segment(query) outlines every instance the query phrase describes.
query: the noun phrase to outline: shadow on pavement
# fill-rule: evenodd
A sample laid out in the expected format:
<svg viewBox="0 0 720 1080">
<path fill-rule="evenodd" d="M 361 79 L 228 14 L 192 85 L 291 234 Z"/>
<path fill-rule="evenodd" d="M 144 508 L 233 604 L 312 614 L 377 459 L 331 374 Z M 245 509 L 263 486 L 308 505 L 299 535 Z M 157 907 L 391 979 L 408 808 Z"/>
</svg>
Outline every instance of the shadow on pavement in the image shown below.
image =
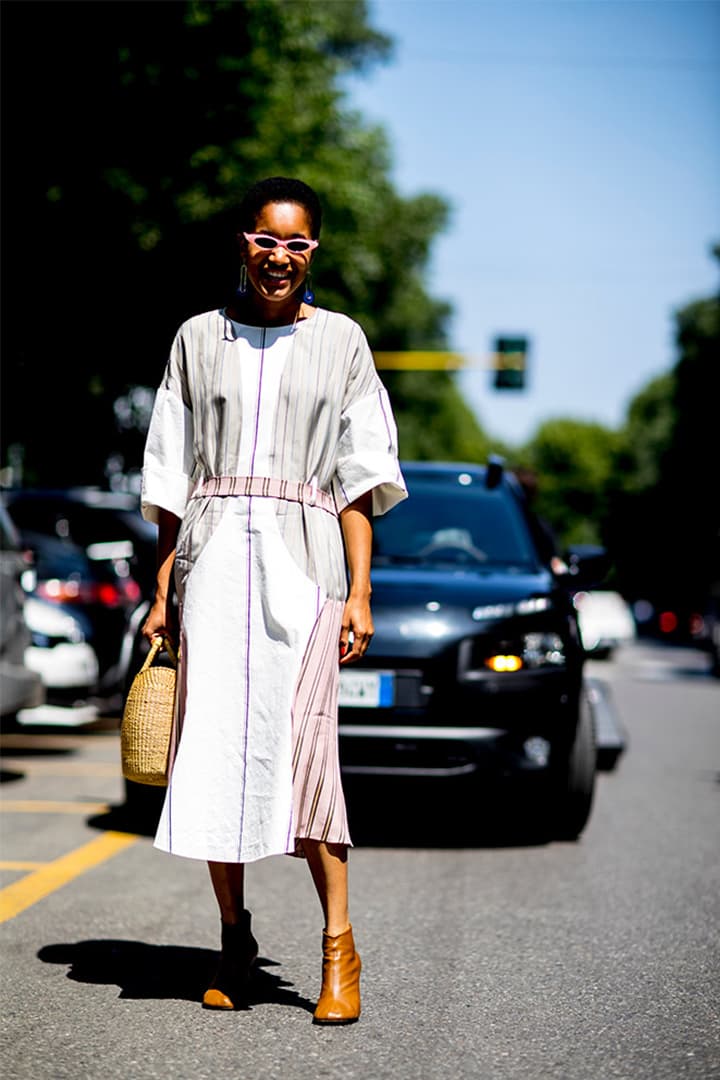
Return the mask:
<svg viewBox="0 0 720 1080">
<path fill-rule="evenodd" d="M 552 834 L 541 811 L 545 801 L 540 785 L 496 781 L 478 782 L 477 777 L 467 784 L 457 780 L 369 777 L 347 777 L 344 782 L 351 836 L 356 847 L 482 848 L 533 846 L 549 843 Z"/>
<path fill-rule="evenodd" d="M 26 773 L 14 770 L 10 770 L 2 768 L 0 771 L 0 784 L 10 783 L 15 781 L 24 779 Z"/>
<path fill-rule="evenodd" d="M 539 785 L 488 783 L 487 788 L 477 784 L 465 785 L 452 781 L 373 777 L 361 778 L 354 777 L 343 780 L 351 835 L 355 847 L 396 848 L 487 848 L 535 846 L 548 843 L 552 838 L 543 810 L 544 798 Z M 126 802 L 87 819 L 89 827 L 151 837 L 155 835 L 166 789 L 126 783 Z"/>
<path fill-rule="evenodd" d="M 46 963 L 69 965 L 68 978 L 79 983 L 119 986 L 121 999 L 146 1000 L 174 999 L 200 1003 L 217 967 L 219 952 L 195 947 L 150 945 L 143 942 L 107 939 L 44 946 L 37 954 L 39 959 Z M 252 975 L 248 990 L 247 1009 L 254 1005 L 271 1003 L 295 1007 L 312 1013 L 316 1004 L 292 989 L 293 985 L 265 968 L 279 967 L 277 962 L 261 956 Z"/>
<path fill-rule="evenodd" d="M 484 782 L 398 777 L 349 777 L 343 780 L 351 834 L 355 847 L 445 848 L 488 848 L 530 846 L 548 843 L 552 838 L 542 812 L 544 801 L 541 784 L 502 782 L 490 779 Z M 155 835 L 165 793 L 165 788 L 143 786 L 126 781 L 126 802 L 87 819 L 87 824 L 92 828 L 125 832 L 151 837 Z"/>
<path fill-rule="evenodd" d="M 125 803 L 111 807 L 107 812 L 90 817 L 87 822 L 90 827 L 98 829 L 132 833 L 138 835 L 152 837 L 156 832 L 165 795 L 166 788 L 135 784 L 125 780 Z"/>
</svg>

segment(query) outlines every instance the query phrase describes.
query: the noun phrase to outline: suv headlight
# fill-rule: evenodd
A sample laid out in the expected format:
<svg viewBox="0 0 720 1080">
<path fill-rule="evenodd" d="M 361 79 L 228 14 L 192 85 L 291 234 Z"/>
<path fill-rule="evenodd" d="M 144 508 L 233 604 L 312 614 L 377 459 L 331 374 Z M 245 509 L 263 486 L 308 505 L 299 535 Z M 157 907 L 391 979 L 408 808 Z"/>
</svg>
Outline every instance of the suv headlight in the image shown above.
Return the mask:
<svg viewBox="0 0 720 1080">
<path fill-rule="evenodd" d="M 459 646 L 458 659 L 458 678 L 463 682 L 481 680 L 488 669 L 496 673 L 512 673 L 524 670 L 553 669 L 558 670 L 566 665 L 566 654 L 562 638 L 558 633 L 537 631 L 494 643 L 495 648 L 484 638 L 462 640 Z"/>
<path fill-rule="evenodd" d="M 566 657 L 562 640 L 558 634 L 554 633 L 533 632 L 524 635 L 522 639 L 522 657 L 524 665 L 529 668 L 535 668 L 549 666 L 563 666 L 566 662 Z"/>
</svg>

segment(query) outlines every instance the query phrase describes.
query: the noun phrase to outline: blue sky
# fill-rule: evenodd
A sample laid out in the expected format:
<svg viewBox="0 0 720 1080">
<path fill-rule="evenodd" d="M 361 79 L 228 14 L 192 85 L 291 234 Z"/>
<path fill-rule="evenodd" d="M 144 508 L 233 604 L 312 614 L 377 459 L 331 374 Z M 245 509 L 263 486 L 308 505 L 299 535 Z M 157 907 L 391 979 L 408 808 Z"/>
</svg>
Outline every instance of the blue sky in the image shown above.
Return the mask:
<svg viewBox="0 0 720 1080">
<path fill-rule="evenodd" d="M 566 415 L 619 427 L 631 396 L 674 362 L 672 312 L 684 303 L 717 290 L 719 270 L 708 249 L 720 239 L 720 3 L 700 0 L 615 2 L 611 0 L 369 0 L 370 22 L 396 40 L 392 60 L 348 84 L 348 104 L 385 128 L 392 142 L 394 181 L 404 195 L 435 190 L 452 204 L 452 224 L 436 243 L 427 287 L 454 305 L 449 346 L 474 356 L 487 356 L 495 334 L 527 333 L 531 341 L 528 390 L 493 392 L 487 370 L 461 374 L 460 387 L 490 434 L 514 443 L 526 440 L 541 420 Z"/>
</svg>

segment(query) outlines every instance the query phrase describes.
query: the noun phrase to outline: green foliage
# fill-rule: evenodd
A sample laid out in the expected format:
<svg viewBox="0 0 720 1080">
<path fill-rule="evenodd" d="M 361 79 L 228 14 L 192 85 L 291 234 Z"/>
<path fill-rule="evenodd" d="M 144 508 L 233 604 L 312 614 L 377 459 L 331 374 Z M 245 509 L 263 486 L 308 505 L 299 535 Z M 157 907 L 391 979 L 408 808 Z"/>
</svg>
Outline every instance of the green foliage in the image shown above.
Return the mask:
<svg viewBox="0 0 720 1080">
<path fill-rule="evenodd" d="M 238 271 L 234 210 L 247 185 L 266 175 L 298 175 L 317 189 L 325 208 L 324 236 L 312 272 L 320 304 L 347 312 L 363 325 L 374 349 L 442 346 L 449 305 L 426 295 L 423 282 L 432 242 L 447 220 L 447 205 L 435 194 L 401 198 L 389 181 L 390 151 L 384 132 L 346 109 L 340 84 L 344 73 L 362 71 L 389 55 L 390 41 L 369 26 L 363 0 L 271 0 L 110 3 L 62 2 L 7 5 L 4 15 L 6 86 L 12 86 L 12 110 L 6 101 L 5 232 L 6 265 L 14 269 L 4 279 L 6 375 L 24 408 L 7 408 L 2 440 L 25 445 L 30 475 L 45 482 L 69 483 L 100 479 L 107 455 L 119 451 L 136 466 L 143 442 L 114 424 L 111 404 L 135 385 L 157 385 L 176 325 L 193 313 L 224 304 L 233 293 Z M 455 446 L 481 446 L 483 437 L 448 374 L 426 376 L 430 391 L 408 392 L 395 403 L 399 412 L 421 407 L 423 419 L 449 435 L 433 439 L 439 456 L 453 456 Z M 456 435 L 445 411 L 461 418 L 462 438 Z M 407 432 L 420 426 L 409 416 L 400 423 Z"/>
<path fill-rule="evenodd" d="M 720 298 L 716 296 L 689 304 L 677 313 L 676 319 L 679 360 L 674 371 L 675 386 L 673 398 L 675 422 L 669 459 L 670 473 L 679 474 L 683 484 L 697 490 L 699 480 L 704 482 L 717 460 L 717 416 L 720 397 Z"/>
<path fill-rule="evenodd" d="M 516 457 L 516 463 L 535 470 L 540 483 L 535 508 L 551 524 L 563 546 L 573 543 L 606 543 L 615 560 L 614 584 L 630 598 L 644 597 L 655 603 L 673 605 L 680 611 L 703 610 L 711 590 L 720 594 L 720 501 L 717 477 L 717 412 L 720 399 L 720 300 L 715 296 L 693 302 L 676 313 L 677 362 L 672 370 L 653 379 L 630 402 L 625 423 L 619 432 L 569 419 L 553 420 L 542 424 L 528 445 Z"/>
<path fill-rule="evenodd" d="M 621 581 L 628 595 L 643 596 L 687 610 L 702 610 L 712 589 L 720 592 L 720 500 L 717 473 L 717 414 L 720 397 L 720 300 L 715 296 L 690 303 L 676 313 L 676 339 L 679 359 L 671 372 L 652 381 L 631 403 L 623 433 L 617 488 L 606 524 L 606 534 L 616 554 Z"/>
<path fill-rule="evenodd" d="M 449 374 L 442 372 L 409 372 L 383 372 L 384 380 L 395 406 L 401 455 L 408 460 L 453 460 L 471 462 L 484 462 L 492 448 L 489 439 L 479 428 L 476 419 L 457 390 Z"/>
<path fill-rule="evenodd" d="M 667 373 L 654 378 L 637 394 L 628 407 L 627 419 L 620 436 L 619 470 L 622 476 L 624 489 L 630 492 L 640 492 L 655 486 L 660 480 L 663 462 L 671 444 L 676 416 L 674 403 L 675 377 L 673 373 Z"/>
<path fill-rule="evenodd" d="M 530 442 L 517 457 L 517 463 L 534 470 L 540 479 L 535 510 L 549 522 L 562 545 L 600 542 L 603 518 L 607 512 L 609 495 L 613 483 L 616 458 L 619 447 L 618 435 L 598 424 L 566 419 L 553 419 L 541 424 Z"/>
</svg>

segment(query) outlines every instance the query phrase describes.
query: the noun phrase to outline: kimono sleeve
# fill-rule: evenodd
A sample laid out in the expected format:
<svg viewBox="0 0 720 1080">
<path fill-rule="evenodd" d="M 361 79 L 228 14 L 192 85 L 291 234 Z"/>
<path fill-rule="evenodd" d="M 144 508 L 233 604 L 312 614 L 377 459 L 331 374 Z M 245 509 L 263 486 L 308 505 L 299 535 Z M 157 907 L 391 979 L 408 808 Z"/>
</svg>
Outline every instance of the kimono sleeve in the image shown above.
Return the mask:
<svg viewBox="0 0 720 1080">
<path fill-rule="evenodd" d="M 339 510 L 371 490 L 373 516 L 380 516 L 408 496 L 398 459 L 397 430 L 388 395 L 377 373 L 367 340 L 358 326 L 349 376 L 341 416 L 340 431 L 335 472 L 332 483 L 337 506 Z"/>
<path fill-rule="evenodd" d="M 156 394 L 145 447 L 142 475 L 141 502 L 142 515 L 148 520 L 157 523 L 160 509 L 165 509 L 182 519 L 193 485 L 194 457 L 193 445 L 194 439 L 193 415 L 187 385 L 186 352 L 180 331 L 173 344 L 163 380 Z"/>
</svg>

